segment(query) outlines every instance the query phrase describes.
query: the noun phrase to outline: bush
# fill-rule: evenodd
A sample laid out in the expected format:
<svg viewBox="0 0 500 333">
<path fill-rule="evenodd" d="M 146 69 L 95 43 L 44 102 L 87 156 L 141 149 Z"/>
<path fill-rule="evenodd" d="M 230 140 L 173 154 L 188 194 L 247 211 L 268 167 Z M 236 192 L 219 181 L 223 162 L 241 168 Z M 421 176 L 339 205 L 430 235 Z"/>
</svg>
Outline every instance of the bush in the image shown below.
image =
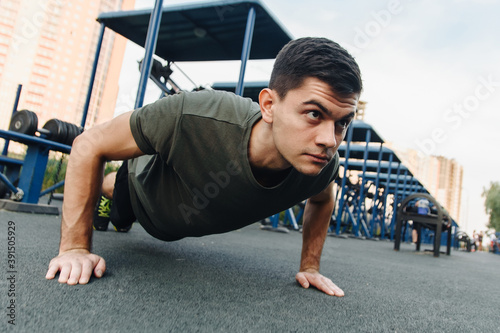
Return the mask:
<svg viewBox="0 0 500 333">
<path fill-rule="evenodd" d="M 68 159 L 66 155 L 58 153 L 51 156 L 49 156 L 42 186 L 42 190 L 46 189 L 64 180 L 66 172 Z M 107 174 L 114 171 L 117 171 L 120 166 L 122 162 L 114 161 L 106 163 L 104 173 Z M 53 191 L 56 193 L 64 193 L 64 186 L 62 186 Z"/>
</svg>

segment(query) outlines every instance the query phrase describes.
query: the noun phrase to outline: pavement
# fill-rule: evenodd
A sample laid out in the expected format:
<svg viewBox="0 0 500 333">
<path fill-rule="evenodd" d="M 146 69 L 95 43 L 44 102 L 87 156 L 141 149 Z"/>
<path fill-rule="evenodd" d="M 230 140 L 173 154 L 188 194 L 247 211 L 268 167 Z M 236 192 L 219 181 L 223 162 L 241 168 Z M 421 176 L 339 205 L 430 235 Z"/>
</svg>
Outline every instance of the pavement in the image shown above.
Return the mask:
<svg viewBox="0 0 500 333">
<path fill-rule="evenodd" d="M 262 231 L 258 223 L 227 234 L 185 239 L 169 243 L 151 238 L 137 222 L 128 234 L 111 231 L 94 233 L 94 252 L 104 257 L 107 263 L 107 273 L 100 279 L 92 279 L 88 285 L 67 286 L 44 278 L 49 261 L 58 251 L 60 216 L 18 213 L 1 210 L 0 215 L 0 245 L 2 277 L 0 281 L 1 309 L 0 332 L 294 332 L 500 332 L 500 256 L 488 253 L 469 253 L 453 249 L 451 255 L 434 258 L 430 252 L 415 252 L 412 245 L 403 243 L 399 252 L 394 251 L 392 242 L 327 237 L 322 258 L 322 272 L 340 286 L 346 293 L 344 298 L 331 297 L 313 289 L 303 289 L 294 280 L 298 268 L 301 246 L 300 232 L 281 233 Z"/>
</svg>

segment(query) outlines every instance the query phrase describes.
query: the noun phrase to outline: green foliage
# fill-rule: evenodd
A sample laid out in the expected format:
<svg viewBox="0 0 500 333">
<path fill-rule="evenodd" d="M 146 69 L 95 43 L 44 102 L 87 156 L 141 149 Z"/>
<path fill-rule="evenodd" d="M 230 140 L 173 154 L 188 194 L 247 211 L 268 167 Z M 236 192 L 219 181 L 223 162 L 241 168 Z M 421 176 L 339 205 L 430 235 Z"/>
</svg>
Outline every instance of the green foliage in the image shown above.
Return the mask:
<svg viewBox="0 0 500 333">
<path fill-rule="evenodd" d="M 50 187 L 63 180 L 65 176 L 67 164 L 67 158 L 62 157 L 53 157 L 48 160 L 43 182 L 42 189 L 46 189 Z M 55 190 L 55 193 L 64 193 L 64 185 Z"/>
<path fill-rule="evenodd" d="M 48 160 L 43 182 L 42 189 L 46 189 L 64 180 L 66 172 L 68 156 L 52 156 Z M 104 173 L 107 174 L 110 172 L 117 171 L 121 164 L 121 162 L 110 162 L 106 164 Z M 56 193 L 64 193 L 64 185 L 53 191 Z"/>
<path fill-rule="evenodd" d="M 485 208 L 486 212 L 489 216 L 489 222 L 488 227 L 497 230 L 495 231 L 500 231 L 500 182 L 491 182 L 488 189 L 484 188 L 482 195 L 485 199 Z"/>
</svg>

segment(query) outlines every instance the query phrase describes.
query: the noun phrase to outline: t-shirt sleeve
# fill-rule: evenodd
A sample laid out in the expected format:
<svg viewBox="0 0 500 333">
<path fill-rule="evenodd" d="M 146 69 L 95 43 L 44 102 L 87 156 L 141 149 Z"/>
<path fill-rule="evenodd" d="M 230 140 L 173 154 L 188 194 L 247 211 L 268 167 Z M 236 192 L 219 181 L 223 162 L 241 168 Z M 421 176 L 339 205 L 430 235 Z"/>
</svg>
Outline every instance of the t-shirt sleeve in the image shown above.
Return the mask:
<svg viewBox="0 0 500 333">
<path fill-rule="evenodd" d="M 175 136 L 175 131 L 179 123 L 181 117 L 184 100 L 184 94 L 183 93 L 163 98 L 151 104 L 145 106 L 134 111 L 130 119 L 130 125 L 132 134 L 140 150 L 146 154 L 158 154 L 165 158 L 168 156 Z"/>
</svg>

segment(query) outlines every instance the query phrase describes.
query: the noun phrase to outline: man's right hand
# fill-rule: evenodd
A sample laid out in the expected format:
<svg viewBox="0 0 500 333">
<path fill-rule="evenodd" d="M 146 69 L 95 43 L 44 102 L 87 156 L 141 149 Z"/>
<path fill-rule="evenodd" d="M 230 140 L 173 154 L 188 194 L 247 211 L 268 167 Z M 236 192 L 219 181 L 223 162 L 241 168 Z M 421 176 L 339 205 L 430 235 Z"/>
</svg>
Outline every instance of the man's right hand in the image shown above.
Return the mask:
<svg viewBox="0 0 500 333">
<path fill-rule="evenodd" d="M 58 281 L 61 283 L 67 283 L 68 285 L 85 284 L 89 282 L 92 273 L 98 278 L 102 277 L 106 268 L 105 260 L 101 257 L 91 253 L 87 250 L 83 249 L 76 249 L 74 250 L 69 250 L 59 254 L 59 255 L 51 260 L 46 276 L 46 279 L 54 279 L 56 275 L 60 271 Z"/>
</svg>

